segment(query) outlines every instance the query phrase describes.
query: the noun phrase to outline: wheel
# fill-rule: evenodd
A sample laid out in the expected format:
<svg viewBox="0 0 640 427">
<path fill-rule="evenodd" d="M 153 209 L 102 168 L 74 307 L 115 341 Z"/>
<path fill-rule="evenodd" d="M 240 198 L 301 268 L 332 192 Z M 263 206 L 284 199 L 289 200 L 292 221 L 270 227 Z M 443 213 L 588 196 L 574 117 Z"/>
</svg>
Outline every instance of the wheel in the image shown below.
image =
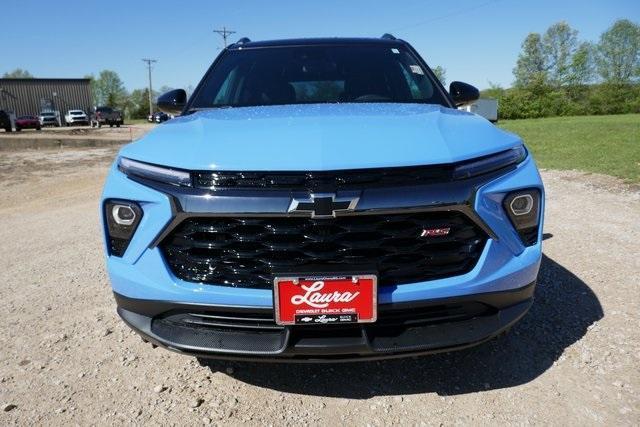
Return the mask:
<svg viewBox="0 0 640 427">
<path fill-rule="evenodd" d="M 65 123 L 66 127 L 69 127 L 70 125 L 71 124 L 67 122 Z"/>
<path fill-rule="evenodd" d="M 41 127 L 39 125 L 37 128 L 36 126 L 36 131 L 41 131 Z"/>
<path fill-rule="evenodd" d="M 120 125 L 119 123 L 115 125 L 117 126 L 115 127 L 120 128 L 121 124 Z"/>
<path fill-rule="evenodd" d="M 16 127 L 16 132 L 20 132 L 22 129 L 18 127 Z"/>
<path fill-rule="evenodd" d="M 109 125 L 110 129 L 111 128 L 113 127 L 113 123 L 110 122 Z"/>
<path fill-rule="evenodd" d="M 10 132 L 8 133 L 12 132 L 12 130 L 11 126 L 7 127 L 4 128 L 5 132 Z"/>
<path fill-rule="evenodd" d="M 97 123 L 97 127 L 100 128 L 102 127 L 102 124 L 99 120 Z"/>
</svg>

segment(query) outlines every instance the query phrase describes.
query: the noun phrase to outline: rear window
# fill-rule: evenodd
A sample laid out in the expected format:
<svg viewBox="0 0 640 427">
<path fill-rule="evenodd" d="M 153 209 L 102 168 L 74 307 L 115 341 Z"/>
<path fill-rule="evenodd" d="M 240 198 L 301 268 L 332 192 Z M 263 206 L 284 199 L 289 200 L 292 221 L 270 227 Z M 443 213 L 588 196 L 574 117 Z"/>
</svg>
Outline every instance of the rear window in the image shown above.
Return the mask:
<svg viewBox="0 0 640 427">
<path fill-rule="evenodd" d="M 429 72 L 425 70 L 416 57 L 407 48 L 373 45 L 325 45 L 315 46 L 281 47 L 233 50 L 226 52 L 214 69 L 206 76 L 191 105 L 195 109 L 211 108 L 227 106 L 239 107 L 244 106 L 321 103 L 379 102 L 406 103 L 428 103 L 449 106 L 446 100 L 435 84 Z"/>
</svg>

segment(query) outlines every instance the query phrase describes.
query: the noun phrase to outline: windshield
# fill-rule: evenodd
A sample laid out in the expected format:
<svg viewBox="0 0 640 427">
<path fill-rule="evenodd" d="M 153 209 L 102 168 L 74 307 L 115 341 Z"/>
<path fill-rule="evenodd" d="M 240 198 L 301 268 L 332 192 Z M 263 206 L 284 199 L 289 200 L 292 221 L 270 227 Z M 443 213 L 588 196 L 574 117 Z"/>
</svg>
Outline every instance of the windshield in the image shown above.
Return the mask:
<svg viewBox="0 0 640 427">
<path fill-rule="evenodd" d="M 191 105 L 192 110 L 229 106 L 237 107 L 245 106 L 320 103 L 363 102 L 427 103 L 449 106 L 446 100 L 415 56 L 407 48 L 369 45 L 314 46 L 282 47 L 235 50 L 226 52 L 214 69 L 206 76 Z"/>
<path fill-rule="evenodd" d="M 83 115 L 84 113 L 82 111 L 74 110 L 72 111 L 70 111 L 70 115 Z"/>
</svg>

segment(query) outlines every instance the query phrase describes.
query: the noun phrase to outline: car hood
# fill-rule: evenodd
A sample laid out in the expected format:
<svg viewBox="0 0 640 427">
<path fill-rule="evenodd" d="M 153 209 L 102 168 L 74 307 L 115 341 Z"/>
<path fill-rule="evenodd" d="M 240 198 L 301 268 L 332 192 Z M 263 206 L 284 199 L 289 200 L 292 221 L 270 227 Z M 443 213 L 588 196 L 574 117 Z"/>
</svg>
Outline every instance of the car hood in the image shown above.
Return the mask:
<svg viewBox="0 0 640 427">
<path fill-rule="evenodd" d="M 501 130 L 486 120 L 474 114 L 434 105 L 418 104 L 311 104 L 301 105 L 225 108 L 202 111 L 174 119 L 158 126 L 141 139 L 126 146 L 119 152 L 122 156 L 150 163 L 191 170 L 242 170 L 246 171 L 329 170 L 442 164 L 455 162 L 493 153 L 516 146 L 522 142 L 517 136 Z"/>
</svg>

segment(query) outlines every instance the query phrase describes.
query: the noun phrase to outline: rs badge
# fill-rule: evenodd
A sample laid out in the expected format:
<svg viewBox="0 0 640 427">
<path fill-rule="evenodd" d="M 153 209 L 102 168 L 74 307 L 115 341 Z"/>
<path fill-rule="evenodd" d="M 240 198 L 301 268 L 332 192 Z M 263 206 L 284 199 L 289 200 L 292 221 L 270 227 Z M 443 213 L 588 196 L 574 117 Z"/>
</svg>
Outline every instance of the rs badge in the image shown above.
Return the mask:
<svg viewBox="0 0 640 427">
<path fill-rule="evenodd" d="M 450 233 L 450 229 L 451 228 L 447 227 L 445 228 L 441 228 L 423 229 L 421 233 L 420 237 L 436 237 L 445 236 L 449 234 Z"/>
</svg>

